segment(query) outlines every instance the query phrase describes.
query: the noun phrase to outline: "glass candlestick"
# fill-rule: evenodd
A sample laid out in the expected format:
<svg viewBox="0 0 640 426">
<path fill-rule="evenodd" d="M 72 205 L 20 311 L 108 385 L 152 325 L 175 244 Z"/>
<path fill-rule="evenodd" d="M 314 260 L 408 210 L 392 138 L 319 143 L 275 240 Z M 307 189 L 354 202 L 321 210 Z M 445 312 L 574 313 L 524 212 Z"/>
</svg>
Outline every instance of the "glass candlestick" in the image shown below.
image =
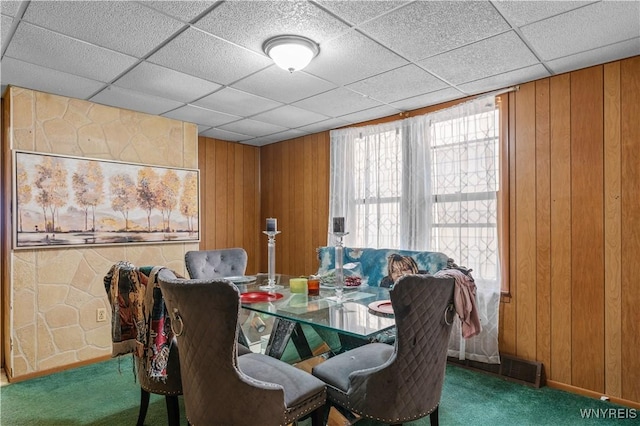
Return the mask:
<svg viewBox="0 0 640 426">
<path fill-rule="evenodd" d="M 260 286 L 260 289 L 271 291 L 282 288 L 284 286 L 276 285 L 275 272 L 275 236 L 282 232 L 278 231 L 264 231 L 262 232 L 268 236 L 268 272 L 267 285 Z"/>
<path fill-rule="evenodd" d="M 336 274 L 335 290 L 336 300 L 340 302 L 344 301 L 344 289 L 343 252 L 343 237 L 349 233 L 347 232 L 334 232 L 333 234 L 335 238 L 335 276 Z"/>
</svg>

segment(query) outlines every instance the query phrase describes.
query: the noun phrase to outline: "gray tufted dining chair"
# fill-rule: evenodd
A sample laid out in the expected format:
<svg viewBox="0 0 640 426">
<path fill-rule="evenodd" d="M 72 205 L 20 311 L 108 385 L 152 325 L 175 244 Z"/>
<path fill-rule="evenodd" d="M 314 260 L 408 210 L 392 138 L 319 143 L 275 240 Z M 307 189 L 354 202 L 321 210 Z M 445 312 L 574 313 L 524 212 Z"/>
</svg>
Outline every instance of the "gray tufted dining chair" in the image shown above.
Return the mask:
<svg viewBox="0 0 640 426">
<path fill-rule="evenodd" d="M 438 411 L 444 378 L 451 325 L 455 311 L 453 307 L 454 280 L 450 278 L 437 278 L 430 275 L 408 275 L 400 278 L 390 292 L 396 323 L 397 337 L 394 345 L 382 343 L 371 343 L 345 352 L 315 366 L 311 372 L 326 383 L 328 402 L 325 417 L 331 404 L 343 412 L 355 413 L 367 418 L 390 424 L 400 424 L 430 415 L 431 426 L 438 425 Z"/>
<path fill-rule="evenodd" d="M 157 272 L 163 267 L 157 266 L 147 266 L 137 267 L 126 261 L 120 261 L 113 265 L 104 277 L 104 284 L 112 309 L 112 324 L 113 356 L 118 356 L 134 352 L 135 369 L 140 387 L 140 403 L 137 426 L 143 426 L 148 409 L 151 393 L 165 396 L 168 426 L 180 426 L 180 414 L 178 396 L 182 394 L 182 387 L 178 348 L 173 335 L 169 331 L 169 327 L 161 326 L 159 321 L 166 321 L 165 308 L 160 289 L 156 285 Z M 153 345 L 153 335 L 160 339 L 158 345 Z M 160 363 L 164 363 L 162 368 L 158 371 Z"/>
<path fill-rule="evenodd" d="M 171 318 L 180 349 L 180 362 L 187 420 L 194 425 L 215 425 L 254 426 L 286 425 L 311 414 L 313 426 L 320 426 L 322 410 L 326 400 L 326 390 L 323 382 L 304 371 L 269 356 L 253 353 L 238 357 L 236 352 L 237 342 L 237 326 L 240 309 L 240 292 L 234 284 L 224 279 L 194 280 L 179 279 L 167 268 L 158 273 L 158 278 Z"/>
<path fill-rule="evenodd" d="M 246 251 L 242 248 L 225 248 L 227 249 L 206 250 L 188 251 L 185 255 L 185 264 L 190 278 L 199 279 L 207 279 L 231 276 L 241 276 L 245 274 L 248 258 Z"/>
<path fill-rule="evenodd" d="M 237 276 L 241 276 L 245 274 L 248 258 L 247 252 L 242 248 L 227 248 L 223 249 L 201 250 L 189 251 L 185 253 L 185 265 L 190 278 L 195 279 L 210 279 Z M 249 351 L 244 349 L 249 347 L 249 343 L 240 325 L 238 327 L 238 340 L 240 344 L 240 354 L 244 354 Z"/>
</svg>

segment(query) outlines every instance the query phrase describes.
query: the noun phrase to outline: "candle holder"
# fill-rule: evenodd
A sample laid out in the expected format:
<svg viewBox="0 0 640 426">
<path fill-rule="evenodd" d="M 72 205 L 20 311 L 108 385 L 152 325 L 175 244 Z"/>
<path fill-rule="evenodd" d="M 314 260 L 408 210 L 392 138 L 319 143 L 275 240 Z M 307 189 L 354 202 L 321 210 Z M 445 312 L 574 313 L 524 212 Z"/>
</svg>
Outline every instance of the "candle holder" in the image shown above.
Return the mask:
<svg viewBox="0 0 640 426">
<path fill-rule="evenodd" d="M 267 285 L 260 286 L 260 289 L 269 291 L 273 291 L 284 287 L 281 285 L 276 285 L 275 272 L 275 236 L 282 231 L 264 231 L 262 232 L 268 236 L 268 272 Z"/>
<path fill-rule="evenodd" d="M 333 234 L 335 238 L 335 276 L 336 274 L 335 290 L 336 302 L 344 302 L 344 290 L 343 251 L 343 239 L 349 232 L 334 232 Z"/>
</svg>

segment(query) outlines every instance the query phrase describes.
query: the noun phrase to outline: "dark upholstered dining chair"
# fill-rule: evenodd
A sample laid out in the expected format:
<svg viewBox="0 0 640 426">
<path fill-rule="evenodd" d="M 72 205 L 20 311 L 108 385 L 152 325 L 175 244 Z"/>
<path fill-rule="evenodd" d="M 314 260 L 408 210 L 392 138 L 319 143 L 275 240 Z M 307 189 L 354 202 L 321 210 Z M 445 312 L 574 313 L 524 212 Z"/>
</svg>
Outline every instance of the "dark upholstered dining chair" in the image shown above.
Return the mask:
<svg viewBox="0 0 640 426">
<path fill-rule="evenodd" d="M 195 279 L 207 279 L 234 276 L 241 276 L 245 274 L 248 258 L 246 251 L 242 248 L 225 248 L 227 249 L 187 251 L 185 255 L 185 265 L 190 278 Z"/>
<path fill-rule="evenodd" d="M 151 393 L 165 395 L 169 426 L 176 426 L 180 425 L 180 417 L 178 396 L 182 394 L 182 387 L 178 349 L 175 338 L 171 332 L 161 291 L 156 284 L 157 273 L 162 267 L 145 266 L 137 267 L 127 261 L 120 261 L 112 266 L 104 278 L 104 283 L 112 311 L 112 333 L 113 357 L 133 353 L 134 362 L 141 393 L 139 412 L 136 425 L 143 426 L 146 415 Z"/>
<path fill-rule="evenodd" d="M 311 414 L 313 426 L 320 426 L 322 410 L 326 399 L 325 383 L 306 372 L 269 356 L 253 353 L 238 357 L 236 353 L 237 339 L 237 326 L 240 309 L 240 292 L 234 284 L 226 280 L 186 280 L 177 278 L 170 270 L 166 269 L 159 272 L 158 279 L 171 315 L 172 322 L 180 347 L 180 358 L 186 415 L 190 425 L 215 425 L 254 426 L 286 425 Z"/>
<path fill-rule="evenodd" d="M 190 278 L 195 279 L 210 279 L 237 276 L 244 276 L 249 257 L 243 248 L 223 248 L 225 249 L 202 250 L 188 251 L 185 255 L 185 265 Z M 239 355 L 247 352 L 243 349 L 249 347 L 249 342 L 243 331 L 239 323 L 238 328 L 238 340 L 240 344 Z"/>
<path fill-rule="evenodd" d="M 132 353 L 137 377 L 141 389 L 139 413 L 136 425 L 143 426 L 152 393 L 165 396 L 169 426 L 180 426 L 180 413 L 178 397 L 183 394 L 177 341 L 171 330 L 170 323 L 161 289 L 157 284 L 157 274 L 164 266 L 146 266 L 136 267 L 127 261 L 120 261 L 112 266 L 104 278 L 104 283 L 112 310 L 112 356 L 117 356 Z M 243 355 L 251 352 L 247 346 L 238 345 L 238 355 Z"/>
<path fill-rule="evenodd" d="M 446 367 L 447 349 L 454 313 L 453 304 L 454 280 L 450 278 L 437 278 L 430 275 L 408 275 L 400 278 L 390 292 L 396 323 L 397 335 L 394 345 L 382 343 L 371 343 L 345 352 L 315 366 L 311 372 L 327 384 L 327 396 L 328 402 L 324 418 L 331 404 L 343 412 L 356 413 L 363 417 L 390 424 L 400 424 L 430 415 L 431 426 L 438 425 L 438 411 Z"/>
</svg>

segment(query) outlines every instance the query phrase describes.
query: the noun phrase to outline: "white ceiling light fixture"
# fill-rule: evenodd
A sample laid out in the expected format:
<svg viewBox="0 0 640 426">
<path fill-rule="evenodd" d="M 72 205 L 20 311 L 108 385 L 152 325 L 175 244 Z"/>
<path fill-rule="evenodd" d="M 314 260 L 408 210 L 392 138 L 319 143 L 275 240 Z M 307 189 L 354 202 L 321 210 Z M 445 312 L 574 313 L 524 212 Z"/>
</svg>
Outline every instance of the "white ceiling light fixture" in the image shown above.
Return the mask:
<svg viewBox="0 0 640 426">
<path fill-rule="evenodd" d="M 281 68 L 290 72 L 298 71 L 307 66 L 310 62 L 319 52 L 319 47 L 317 43 L 305 37 L 293 35 L 282 35 L 268 39 L 263 45 L 264 52 Z"/>
</svg>

